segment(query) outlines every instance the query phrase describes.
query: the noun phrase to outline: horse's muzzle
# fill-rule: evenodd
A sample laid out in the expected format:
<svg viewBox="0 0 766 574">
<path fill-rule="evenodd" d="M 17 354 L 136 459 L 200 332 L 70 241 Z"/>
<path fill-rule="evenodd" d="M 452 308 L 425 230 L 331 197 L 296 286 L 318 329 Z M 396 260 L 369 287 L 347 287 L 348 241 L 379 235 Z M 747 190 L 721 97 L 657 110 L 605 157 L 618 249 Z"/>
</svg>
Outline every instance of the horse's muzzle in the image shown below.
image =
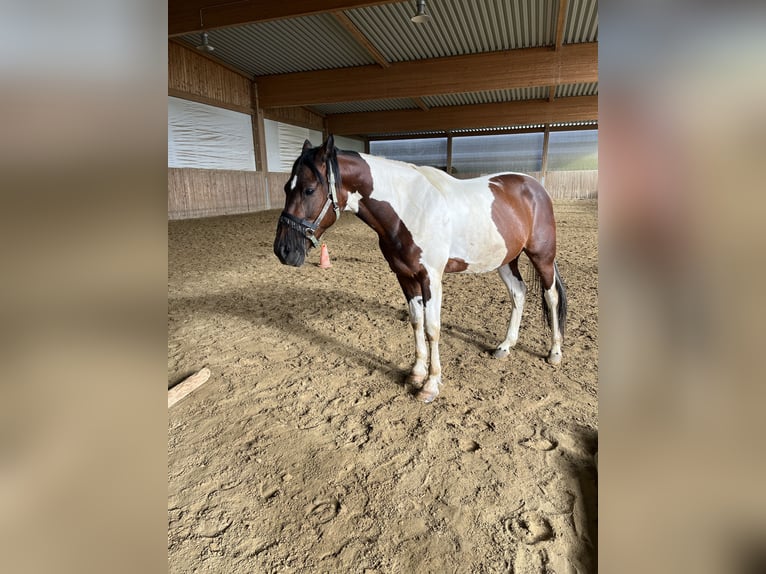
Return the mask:
<svg viewBox="0 0 766 574">
<path fill-rule="evenodd" d="M 285 226 L 279 225 L 274 244 L 274 252 L 282 264 L 299 267 L 304 263 L 306 254 L 306 239 L 294 230 Z"/>
<path fill-rule="evenodd" d="M 305 255 L 296 251 L 291 251 L 277 250 L 275 247 L 275 253 L 279 259 L 282 264 L 299 267 L 303 264 L 305 259 Z"/>
</svg>

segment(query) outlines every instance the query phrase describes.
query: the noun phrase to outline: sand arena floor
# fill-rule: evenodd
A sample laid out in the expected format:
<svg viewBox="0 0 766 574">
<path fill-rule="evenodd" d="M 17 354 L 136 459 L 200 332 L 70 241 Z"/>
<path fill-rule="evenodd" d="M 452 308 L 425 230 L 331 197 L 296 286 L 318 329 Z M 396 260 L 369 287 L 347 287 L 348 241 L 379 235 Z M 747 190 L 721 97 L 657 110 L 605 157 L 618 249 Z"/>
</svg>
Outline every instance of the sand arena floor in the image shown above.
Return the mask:
<svg viewBox="0 0 766 574">
<path fill-rule="evenodd" d="M 377 236 L 358 219 L 345 215 L 326 235 L 333 268 L 318 269 L 319 252 L 313 249 L 302 268 L 283 267 L 271 251 L 279 211 L 169 223 L 168 382 L 170 386 L 207 364 L 213 373 L 209 382 L 168 412 L 168 572 L 252 573 L 257 572 L 474 572 L 595 572 L 596 536 L 596 474 L 592 457 L 597 447 L 598 298 L 597 201 L 559 201 L 555 203 L 558 224 L 559 266 L 568 289 L 569 317 L 562 365 L 553 368 L 545 362 L 549 336 L 543 327 L 539 290 L 529 290 L 517 348 L 505 360 L 495 360 L 487 353 L 503 339 L 510 313 L 510 297 L 497 274 L 446 276 L 440 342 L 444 387 L 433 405 L 422 405 L 402 382 L 414 358 L 414 343 L 403 294 L 377 247 Z"/>
</svg>

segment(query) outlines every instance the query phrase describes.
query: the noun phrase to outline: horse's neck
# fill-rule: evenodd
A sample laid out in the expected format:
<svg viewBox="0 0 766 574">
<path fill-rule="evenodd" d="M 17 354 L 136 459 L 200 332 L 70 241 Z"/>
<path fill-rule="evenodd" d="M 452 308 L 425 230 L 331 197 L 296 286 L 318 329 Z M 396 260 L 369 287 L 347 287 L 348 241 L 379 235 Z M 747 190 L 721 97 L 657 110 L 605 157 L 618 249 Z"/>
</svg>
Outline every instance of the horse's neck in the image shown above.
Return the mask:
<svg viewBox="0 0 766 574">
<path fill-rule="evenodd" d="M 383 201 L 399 200 L 397 202 L 412 200 L 414 196 L 413 191 L 417 192 L 419 196 L 428 191 L 424 185 L 424 176 L 416 166 L 396 160 L 367 155 L 362 155 L 362 159 L 368 164 L 371 176 L 372 186 L 371 192 L 373 198 Z"/>
<path fill-rule="evenodd" d="M 444 211 L 445 205 L 442 195 L 415 166 L 401 162 L 364 154 L 360 154 L 364 167 L 364 178 L 365 186 L 356 197 L 348 197 L 357 209 L 353 210 L 359 218 L 380 235 L 386 241 L 394 239 L 402 229 L 397 221 L 409 221 L 411 227 L 412 222 L 422 220 L 420 214 L 427 210 Z M 361 171 L 356 169 L 354 181 L 350 182 L 352 186 L 360 180 L 355 176 Z M 416 231 L 413 227 L 410 232 Z"/>
</svg>

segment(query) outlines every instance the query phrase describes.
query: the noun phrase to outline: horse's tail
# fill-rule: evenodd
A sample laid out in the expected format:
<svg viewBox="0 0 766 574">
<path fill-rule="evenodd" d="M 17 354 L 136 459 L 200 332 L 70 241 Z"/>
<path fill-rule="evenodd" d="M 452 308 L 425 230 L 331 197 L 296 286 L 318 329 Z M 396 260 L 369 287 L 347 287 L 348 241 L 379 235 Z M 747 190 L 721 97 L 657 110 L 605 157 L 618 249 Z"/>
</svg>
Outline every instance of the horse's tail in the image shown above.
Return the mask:
<svg viewBox="0 0 766 574">
<path fill-rule="evenodd" d="M 567 304 L 566 287 L 560 275 L 557 264 L 554 260 L 554 282 L 558 295 L 558 300 L 557 316 L 560 333 L 563 337 L 565 333 L 567 314 Z M 543 313 L 544 319 L 549 328 L 553 328 L 549 309 L 545 299 L 545 288 L 540 281 L 541 290 L 541 294 Z"/>
</svg>

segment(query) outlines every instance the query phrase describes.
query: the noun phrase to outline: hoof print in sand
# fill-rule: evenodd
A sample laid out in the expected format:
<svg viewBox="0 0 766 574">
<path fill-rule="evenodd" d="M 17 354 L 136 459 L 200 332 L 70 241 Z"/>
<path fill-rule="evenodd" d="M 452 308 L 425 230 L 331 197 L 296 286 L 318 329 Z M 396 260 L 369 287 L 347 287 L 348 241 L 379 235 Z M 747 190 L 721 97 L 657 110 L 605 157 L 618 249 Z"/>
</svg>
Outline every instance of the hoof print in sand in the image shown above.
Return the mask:
<svg viewBox="0 0 766 574">
<path fill-rule="evenodd" d="M 479 443 L 473 440 L 467 439 L 461 439 L 458 441 L 458 445 L 461 451 L 467 453 L 472 453 L 477 451 L 482 447 Z"/>
<path fill-rule="evenodd" d="M 553 538 L 553 531 L 549 521 L 538 512 L 529 511 L 508 519 L 507 518 L 504 524 L 505 531 L 527 544 L 533 544 Z"/>
<path fill-rule="evenodd" d="M 328 523 L 337 516 L 340 506 L 337 500 L 332 499 L 318 502 L 311 507 L 307 513 L 307 518 L 312 524 L 317 525 Z"/>
<path fill-rule="evenodd" d="M 552 450 L 558 446 L 558 442 L 554 439 L 548 436 L 547 437 L 547 432 L 543 431 L 537 431 L 531 436 L 521 440 L 517 443 L 527 448 L 540 451 L 548 451 Z"/>
</svg>

